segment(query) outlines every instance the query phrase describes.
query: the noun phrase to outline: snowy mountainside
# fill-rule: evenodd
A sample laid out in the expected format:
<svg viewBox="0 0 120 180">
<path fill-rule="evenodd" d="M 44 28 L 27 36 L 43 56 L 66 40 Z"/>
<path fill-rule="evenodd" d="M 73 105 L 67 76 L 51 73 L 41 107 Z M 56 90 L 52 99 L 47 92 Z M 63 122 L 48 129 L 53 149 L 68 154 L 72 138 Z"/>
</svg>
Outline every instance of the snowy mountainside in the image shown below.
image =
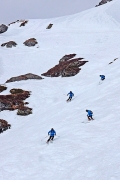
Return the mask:
<svg viewBox="0 0 120 180">
<path fill-rule="evenodd" d="M 26 117 L 17 116 L 15 111 L 4 111 L 0 112 L 1 119 L 5 119 L 12 125 L 12 129 L 0 134 L 1 139 L 0 158 L 0 179 L 7 180 L 46 180 L 51 179 L 64 180 L 62 179 L 71 180 L 119 180 L 120 174 L 120 149 L 119 145 L 120 137 L 120 117 L 119 113 L 120 101 L 119 99 L 120 93 L 119 89 L 120 85 L 120 73 L 119 69 L 120 63 L 120 20 L 118 10 L 118 6 L 120 9 L 120 2 L 117 0 L 102 6 L 95 8 L 73 15 L 53 19 L 39 20 L 29 20 L 25 27 L 19 28 L 18 24 L 11 25 L 6 33 L 0 35 L 0 44 L 14 39 L 18 45 L 11 49 L 0 47 L 0 84 L 4 83 L 10 77 L 28 73 L 33 73 L 40 75 L 57 64 L 60 58 L 66 54 L 76 53 L 78 57 L 82 57 L 89 61 L 81 69 L 80 73 L 75 76 L 67 78 L 45 78 L 41 81 L 31 80 L 5 84 L 9 88 L 0 94 L 8 94 L 10 89 L 15 88 L 19 88 L 32 91 L 31 95 L 27 100 L 33 109 L 33 114 Z M 47 133 L 53 127 L 57 133 L 54 143 L 46 144 L 46 139 Z M 22 44 L 25 40 L 32 37 L 36 38 L 38 42 L 39 48 L 35 47 L 26 47 Z M 88 122 L 85 110 L 90 108 L 94 113 L 94 121 Z M 71 103 L 66 103 L 67 94 L 71 89 L 75 95 Z M 99 86 L 100 74 L 104 74 L 107 78 Z M 45 30 L 49 23 L 53 23 L 53 27 L 49 30 Z M 112 64 L 108 64 L 112 61 Z M 115 61 L 113 60 L 119 58 Z"/>
</svg>

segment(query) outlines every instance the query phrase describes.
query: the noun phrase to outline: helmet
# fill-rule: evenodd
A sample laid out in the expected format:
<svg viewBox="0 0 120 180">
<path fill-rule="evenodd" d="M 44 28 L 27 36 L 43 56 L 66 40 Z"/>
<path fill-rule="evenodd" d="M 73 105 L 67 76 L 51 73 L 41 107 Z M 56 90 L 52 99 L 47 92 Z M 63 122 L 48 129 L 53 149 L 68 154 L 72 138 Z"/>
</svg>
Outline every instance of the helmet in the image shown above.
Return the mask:
<svg viewBox="0 0 120 180">
<path fill-rule="evenodd" d="M 85 111 L 88 112 L 88 110 Z"/>
</svg>

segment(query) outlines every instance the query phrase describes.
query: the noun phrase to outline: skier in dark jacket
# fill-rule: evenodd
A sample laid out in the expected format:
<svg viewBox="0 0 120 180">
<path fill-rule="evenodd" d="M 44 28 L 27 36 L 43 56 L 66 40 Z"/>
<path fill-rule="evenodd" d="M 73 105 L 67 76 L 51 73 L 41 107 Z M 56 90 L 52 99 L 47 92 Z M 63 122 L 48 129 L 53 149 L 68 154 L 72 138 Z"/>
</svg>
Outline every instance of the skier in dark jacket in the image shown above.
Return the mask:
<svg viewBox="0 0 120 180">
<path fill-rule="evenodd" d="M 104 75 L 100 75 L 102 81 L 105 80 L 105 76 Z"/>
<path fill-rule="evenodd" d="M 74 95 L 71 90 L 67 95 L 68 96 L 69 94 L 69 99 L 68 97 L 67 101 L 71 101 L 71 100 Z"/>
<path fill-rule="evenodd" d="M 87 114 L 88 120 L 94 120 L 92 116 L 93 116 L 93 112 L 91 110 L 87 110 L 85 111 L 89 114 Z"/>
<path fill-rule="evenodd" d="M 49 136 L 50 134 L 49 140 L 48 138 L 47 143 L 51 140 L 53 141 L 54 137 L 55 134 L 56 136 L 56 132 L 52 127 L 51 129 L 48 133 Z"/>
</svg>

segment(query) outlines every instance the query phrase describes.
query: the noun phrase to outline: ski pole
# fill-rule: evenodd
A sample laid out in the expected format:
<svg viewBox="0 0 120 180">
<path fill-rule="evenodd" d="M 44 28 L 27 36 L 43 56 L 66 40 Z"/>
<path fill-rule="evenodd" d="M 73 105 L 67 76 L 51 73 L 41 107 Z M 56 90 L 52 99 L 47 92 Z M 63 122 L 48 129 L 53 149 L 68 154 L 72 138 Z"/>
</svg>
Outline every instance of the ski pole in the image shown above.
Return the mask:
<svg viewBox="0 0 120 180">
<path fill-rule="evenodd" d="M 47 137 L 48 135 L 42 139 L 41 140 L 41 141 Z"/>
</svg>

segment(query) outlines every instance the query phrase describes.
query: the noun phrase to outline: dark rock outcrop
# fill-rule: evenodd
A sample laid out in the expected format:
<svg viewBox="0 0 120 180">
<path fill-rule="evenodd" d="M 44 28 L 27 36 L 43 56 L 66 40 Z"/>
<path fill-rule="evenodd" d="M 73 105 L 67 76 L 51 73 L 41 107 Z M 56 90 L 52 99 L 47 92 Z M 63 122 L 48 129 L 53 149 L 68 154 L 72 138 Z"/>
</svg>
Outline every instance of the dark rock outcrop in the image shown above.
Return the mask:
<svg viewBox="0 0 120 180">
<path fill-rule="evenodd" d="M 34 46 L 39 43 L 37 41 L 35 38 L 31 38 L 27 40 L 23 43 L 24 45 L 29 47 Z"/>
<path fill-rule="evenodd" d="M 62 62 L 66 61 L 75 57 L 77 55 L 75 54 L 68 54 L 70 55 L 66 55 L 62 57 L 59 61 L 59 63 Z"/>
<path fill-rule="evenodd" d="M 20 28 L 22 26 L 24 26 L 29 22 L 26 20 L 20 24 Z"/>
<path fill-rule="evenodd" d="M 18 109 L 18 111 L 21 110 L 23 111 L 25 108 L 25 115 L 31 114 L 32 113 L 32 109 L 23 105 L 27 104 L 23 102 L 24 100 L 30 96 L 30 92 L 29 91 L 25 91 L 23 89 L 20 93 L 20 88 L 18 92 L 18 89 L 13 89 L 9 92 L 11 92 L 14 94 L 4 95 L 0 95 L 0 111 L 7 110 L 8 110 L 12 111 Z M 21 114 L 19 113 L 18 113 L 19 115 Z"/>
<path fill-rule="evenodd" d="M 13 41 L 11 41 L 1 44 L 2 47 L 6 46 L 8 48 L 16 47 L 17 43 Z"/>
<path fill-rule="evenodd" d="M 3 24 L 1 25 L 0 26 L 0 34 L 6 32 L 8 29 L 9 28 L 5 25 Z"/>
<path fill-rule="evenodd" d="M 8 124 L 8 122 L 6 120 L 0 119 L 0 133 L 4 132 L 2 131 L 6 131 L 6 130 L 11 128 L 11 124 Z"/>
<path fill-rule="evenodd" d="M 26 107 L 27 106 L 23 106 L 19 107 L 17 114 L 18 115 L 25 116 L 31 114 L 32 114 L 32 108 Z"/>
<path fill-rule="evenodd" d="M 39 80 L 44 79 L 42 77 L 31 73 L 27 73 L 29 74 L 22 75 L 15 77 L 13 77 L 6 81 L 6 83 L 18 81 L 24 80 L 35 79 Z"/>
<path fill-rule="evenodd" d="M 8 88 L 5 86 L 0 85 L 0 93 L 5 90 Z"/>
<path fill-rule="evenodd" d="M 80 58 L 70 59 L 72 58 L 77 54 L 68 54 L 70 55 L 66 55 L 62 57 L 59 61 L 59 64 L 55 66 L 49 70 L 45 73 L 41 74 L 44 76 L 51 77 L 56 77 L 60 76 L 65 77 L 76 76 L 74 75 L 78 74 L 81 69 L 79 67 L 84 65 L 84 64 L 89 61 L 80 61 L 84 58 Z"/>
<path fill-rule="evenodd" d="M 17 21 L 9 23 L 8 26 L 9 26 L 16 23 L 16 22 L 20 22 L 19 21 L 18 19 Z"/>
<path fill-rule="evenodd" d="M 102 0 L 99 4 L 94 7 L 96 7 L 107 3 L 108 2 L 113 1 L 111 0 Z"/>
<path fill-rule="evenodd" d="M 110 64 L 111 64 L 119 58 L 115 58 L 114 60 L 109 63 Z"/>
<path fill-rule="evenodd" d="M 53 24 L 50 23 L 47 27 L 46 29 L 51 29 L 53 25 Z"/>
<path fill-rule="evenodd" d="M 25 92 L 21 89 L 14 89 L 16 88 L 10 90 L 11 95 L 12 94 L 16 94 Z"/>
</svg>

